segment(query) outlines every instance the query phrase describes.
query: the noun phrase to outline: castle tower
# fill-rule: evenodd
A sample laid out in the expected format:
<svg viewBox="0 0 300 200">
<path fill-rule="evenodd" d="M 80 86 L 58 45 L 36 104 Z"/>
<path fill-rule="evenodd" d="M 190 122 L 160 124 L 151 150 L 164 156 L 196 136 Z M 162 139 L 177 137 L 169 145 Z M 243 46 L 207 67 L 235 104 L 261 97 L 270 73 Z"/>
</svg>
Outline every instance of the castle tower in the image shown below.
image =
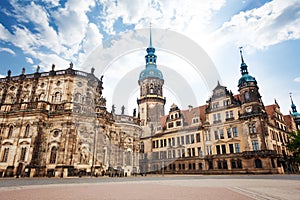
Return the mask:
<svg viewBox="0 0 300 200">
<path fill-rule="evenodd" d="M 238 90 L 240 94 L 241 107 L 239 117 L 243 122 L 243 132 L 250 138 L 249 143 L 249 149 L 254 151 L 259 150 L 263 150 L 267 149 L 266 140 L 267 131 L 266 125 L 267 117 L 264 105 L 263 104 L 257 83 L 256 79 L 248 73 L 248 67 L 244 61 L 242 52 L 242 48 L 240 48 L 241 62 L 241 73 L 242 77 L 238 80 Z"/>
<path fill-rule="evenodd" d="M 242 108 L 240 114 L 241 116 L 245 116 L 251 114 L 261 114 L 264 109 L 264 107 L 259 90 L 256 79 L 248 73 L 248 67 L 246 63 L 244 61 L 242 52 L 242 48 L 240 48 L 241 62 L 241 73 L 242 77 L 239 79 L 238 84 L 238 90 L 240 94 L 240 99 Z"/>
<path fill-rule="evenodd" d="M 138 83 L 140 87 L 140 96 L 137 101 L 138 105 L 138 109 L 139 117 L 141 121 L 141 124 L 144 128 L 146 135 L 153 134 L 156 127 L 160 125 L 160 117 L 164 115 L 164 107 L 166 100 L 163 96 L 163 87 L 164 81 L 162 73 L 157 67 L 156 63 L 157 57 L 154 53 L 155 53 L 155 49 L 152 45 L 152 37 L 151 26 L 150 29 L 150 42 L 149 46 L 146 50 L 147 54 L 145 57 L 146 65 L 144 70 L 140 74 L 139 78 Z M 145 127 L 148 127 L 148 131 L 146 131 Z"/>
</svg>

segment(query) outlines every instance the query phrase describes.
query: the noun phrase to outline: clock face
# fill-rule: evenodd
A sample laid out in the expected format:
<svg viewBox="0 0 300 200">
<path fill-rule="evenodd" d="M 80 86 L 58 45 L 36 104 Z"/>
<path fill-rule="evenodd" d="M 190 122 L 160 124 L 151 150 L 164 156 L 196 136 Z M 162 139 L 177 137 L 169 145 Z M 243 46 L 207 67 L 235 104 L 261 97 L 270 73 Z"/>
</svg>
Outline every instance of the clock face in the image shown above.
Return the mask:
<svg viewBox="0 0 300 200">
<path fill-rule="evenodd" d="M 251 107 L 247 107 L 246 110 L 248 113 L 252 112 L 252 108 Z"/>
</svg>

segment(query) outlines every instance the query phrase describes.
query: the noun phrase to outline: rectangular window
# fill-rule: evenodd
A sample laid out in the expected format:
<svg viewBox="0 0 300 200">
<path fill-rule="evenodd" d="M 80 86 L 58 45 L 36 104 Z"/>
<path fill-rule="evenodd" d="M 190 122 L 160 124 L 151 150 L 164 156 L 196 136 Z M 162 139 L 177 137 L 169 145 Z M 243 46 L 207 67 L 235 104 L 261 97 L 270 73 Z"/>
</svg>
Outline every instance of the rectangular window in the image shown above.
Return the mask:
<svg viewBox="0 0 300 200">
<path fill-rule="evenodd" d="M 221 129 L 219 130 L 220 138 L 220 139 L 224 139 L 224 133 L 223 129 Z"/>
<path fill-rule="evenodd" d="M 253 151 L 255 151 L 259 150 L 258 140 L 253 140 L 252 143 Z"/>
<path fill-rule="evenodd" d="M 155 148 L 155 141 L 152 141 L 152 148 Z"/>
<path fill-rule="evenodd" d="M 162 140 L 164 141 L 164 147 L 168 146 L 167 145 L 167 140 L 166 139 Z"/>
<path fill-rule="evenodd" d="M 230 138 L 232 137 L 231 128 L 228 128 L 227 131 L 227 137 Z"/>
<path fill-rule="evenodd" d="M 192 157 L 195 156 L 195 148 L 191 148 L 191 155 Z"/>
<path fill-rule="evenodd" d="M 240 153 L 240 144 L 239 143 L 235 143 L 235 151 L 236 153 Z"/>
<path fill-rule="evenodd" d="M 201 170 L 203 169 L 202 163 L 198 163 L 198 167 L 200 171 Z"/>
<path fill-rule="evenodd" d="M 251 134 L 255 134 L 256 132 L 256 125 L 254 124 L 249 124 L 249 133 Z"/>
<path fill-rule="evenodd" d="M 222 149 L 222 154 L 226 154 L 226 146 L 225 145 L 221 145 Z"/>
<path fill-rule="evenodd" d="M 196 136 L 196 141 L 197 143 L 201 142 L 200 133 L 197 133 Z"/>
<path fill-rule="evenodd" d="M 186 144 L 190 144 L 190 136 L 188 135 L 186 135 Z"/>
<path fill-rule="evenodd" d="M 171 147 L 171 138 L 168 138 L 168 146 Z"/>
<path fill-rule="evenodd" d="M 181 121 L 176 121 L 176 126 L 181 126 Z"/>
<path fill-rule="evenodd" d="M 168 128 L 173 128 L 174 125 L 173 122 L 169 122 L 171 123 L 168 123 Z"/>
<path fill-rule="evenodd" d="M 7 162 L 9 152 L 9 148 L 5 148 L 4 151 L 2 158 L 2 162 Z"/>
<path fill-rule="evenodd" d="M 177 151 L 178 155 L 176 156 L 180 158 L 182 157 L 181 152 L 181 150 L 179 148 Z"/>
<path fill-rule="evenodd" d="M 219 137 L 217 129 L 215 132 L 214 130 L 215 140 L 219 140 Z"/>
<path fill-rule="evenodd" d="M 175 146 L 175 138 L 170 139 L 172 140 L 172 145 L 170 146 Z"/>
<path fill-rule="evenodd" d="M 229 117 L 229 112 L 227 110 L 225 114 L 226 114 L 226 119 L 230 118 Z"/>
<path fill-rule="evenodd" d="M 229 147 L 230 153 L 234 153 L 234 148 L 233 144 L 229 144 Z"/>
<path fill-rule="evenodd" d="M 185 144 L 184 140 L 184 136 L 181 136 L 181 144 L 184 145 Z"/>
<path fill-rule="evenodd" d="M 232 109 L 230 112 L 230 118 L 234 118 L 234 115 Z"/>
<path fill-rule="evenodd" d="M 217 115 L 215 114 L 213 114 L 213 121 L 217 121 Z"/>
<path fill-rule="evenodd" d="M 233 135 L 234 137 L 238 137 L 238 134 L 237 127 L 233 127 L 232 129 Z"/>
<path fill-rule="evenodd" d="M 188 157 L 191 157 L 191 149 L 189 148 L 187 148 L 187 153 Z"/>
<path fill-rule="evenodd" d="M 168 158 L 172 158 L 172 151 L 170 150 L 168 150 Z"/>
<path fill-rule="evenodd" d="M 221 114 L 219 112 L 217 115 L 218 119 L 216 120 L 221 121 Z"/>
<path fill-rule="evenodd" d="M 201 147 L 199 147 L 197 148 L 198 152 L 198 156 L 201 157 L 203 156 L 203 151 L 202 153 Z"/>
<path fill-rule="evenodd" d="M 206 149 L 207 155 L 211 155 L 212 153 L 212 147 L 210 146 L 206 146 Z"/>
<path fill-rule="evenodd" d="M 205 139 L 206 141 L 210 141 L 211 140 L 210 133 L 211 132 L 207 131 L 205 133 Z"/>
<path fill-rule="evenodd" d="M 195 143 L 194 142 L 194 134 L 191 134 L 190 137 L 191 144 Z"/>
<path fill-rule="evenodd" d="M 221 152 L 220 145 L 218 145 L 217 144 L 216 149 L 217 154 L 221 154 Z"/>
<path fill-rule="evenodd" d="M 177 146 L 181 145 L 180 144 L 180 137 L 177 137 Z"/>
</svg>

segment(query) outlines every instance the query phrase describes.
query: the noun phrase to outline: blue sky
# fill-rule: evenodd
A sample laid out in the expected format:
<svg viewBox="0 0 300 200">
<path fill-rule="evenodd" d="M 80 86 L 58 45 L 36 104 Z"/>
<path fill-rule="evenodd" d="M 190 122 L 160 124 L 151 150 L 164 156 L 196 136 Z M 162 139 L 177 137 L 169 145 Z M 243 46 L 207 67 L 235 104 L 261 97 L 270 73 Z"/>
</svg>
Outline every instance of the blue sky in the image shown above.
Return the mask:
<svg viewBox="0 0 300 200">
<path fill-rule="evenodd" d="M 7 70 L 11 68 L 13 76 L 20 74 L 22 66 L 26 68 L 26 73 L 33 73 L 38 64 L 44 72 L 51 68 L 52 63 L 56 64 L 57 69 L 65 69 L 72 60 L 77 69 L 89 71 L 90 66 L 82 66 L 87 58 L 97 47 L 102 45 L 110 38 L 130 30 L 148 28 L 150 21 L 155 28 L 173 30 L 190 38 L 202 47 L 213 61 L 222 78 L 221 83 L 226 86 L 235 93 L 237 93 L 237 82 L 240 76 L 239 68 L 240 60 L 238 46 L 244 46 L 244 57 L 249 69 L 250 74 L 256 77 L 265 105 L 274 104 L 274 97 L 278 102 L 283 113 L 288 114 L 290 104 L 289 93 L 292 92 L 295 103 L 300 110 L 300 60 L 299 56 L 300 44 L 300 0 L 277 0 L 273 1 L 255 0 L 216 0 L 212 1 L 176 0 L 117 0 L 113 1 L 105 0 L 0 0 L 0 77 L 6 76 Z M 110 90 L 110 80 L 105 78 L 105 90 Z M 203 101 L 199 104 L 204 104 L 209 94 L 198 94 L 203 96 Z M 158 50 L 157 54 L 159 63 L 160 56 Z M 141 55 L 141 64 L 145 64 Z M 111 103 L 108 96 L 108 108 Z M 185 109 L 187 105 L 180 106 Z"/>
</svg>

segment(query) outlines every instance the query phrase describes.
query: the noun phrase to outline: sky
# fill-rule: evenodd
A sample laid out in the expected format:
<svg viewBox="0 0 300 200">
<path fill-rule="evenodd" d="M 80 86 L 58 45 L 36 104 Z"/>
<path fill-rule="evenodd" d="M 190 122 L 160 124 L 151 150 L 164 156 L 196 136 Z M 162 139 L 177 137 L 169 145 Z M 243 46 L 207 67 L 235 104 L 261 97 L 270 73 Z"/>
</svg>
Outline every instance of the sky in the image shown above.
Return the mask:
<svg viewBox="0 0 300 200">
<path fill-rule="evenodd" d="M 156 52 L 158 65 L 165 77 L 165 95 L 167 99 L 166 112 L 174 101 L 181 109 L 187 109 L 188 102 L 180 102 L 180 95 L 172 84 L 172 77 L 167 73 L 171 68 L 193 92 L 196 97 L 196 102 L 193 106 L 203 105 L 211 94 L 211 87 L 204 86 L 207 79 L 200 70 L 198 79 L 193 73 L 192 68 L 193 62 L 188 59 L 188 55 L 179 55 L 180 46 L 174 54 L 174 49 L 163 49 L 157 36 L 165 31 L 184 36 L 187 43 L 191 41 L 199 46 L 195 51 L 207 56 L 213 63 L 218 74 L 217 79 L 236 95 L 238 91 L 237 83 L 240 76 L 240 62 L 239 46 L 243 47 L 244 59 L 248 66 L 249 73 L 256 78 L 265 105 L 273 104 L 276 98 L 282 113 L 288 114 L 290 110 L 290 92 L 292 93 L 294 101 L 300 111 L 300 60 L 299 56 L 300 44 L 300 0 L 294 0 L 203 0 L 199 1 L 191 0 L 51 0 L 0 0 L 0 77 L 5 77 L 8 70 L 12 70 L 12 75 L 19 75 L 23 66 L 27 73 L 34 73 L 38 64 L 42 71 L 50 71 L 52 63 L 56 65 L 56 69 L 67 69 L 71 61 L 76 69 L 89 72 L 91 67 L 95 67 L 96 76 L 104 75 L 104 89 L 103 93 L 107 100 L 108 111 L 114 102 L 114 94 L 126 79 L 136 79 L 133 88 L 128 88 L 129 98 L 125 104 L 129 114 L 134 107 L 138 93 L 138 75 L 145 65 L 144 57 L 148 42 L 148 37 L 143 38 L 144 42 L 131 44 L 133 37 L 130 33 L 149 29 L 150 22 L 153 29 L 153 45 L 158 47 Z M 100 57 L 105 54 L 112 60 L 103 66 L 95 66 L 87 65 L 93 56 Z M 118 113 L 121 107 L 121 102 L 116 104 Z M 115 46 L 118 46 L 127 51 L 118 51 Z M 191 55 L 196 52 L 190 50 Z"/>
</svg>

